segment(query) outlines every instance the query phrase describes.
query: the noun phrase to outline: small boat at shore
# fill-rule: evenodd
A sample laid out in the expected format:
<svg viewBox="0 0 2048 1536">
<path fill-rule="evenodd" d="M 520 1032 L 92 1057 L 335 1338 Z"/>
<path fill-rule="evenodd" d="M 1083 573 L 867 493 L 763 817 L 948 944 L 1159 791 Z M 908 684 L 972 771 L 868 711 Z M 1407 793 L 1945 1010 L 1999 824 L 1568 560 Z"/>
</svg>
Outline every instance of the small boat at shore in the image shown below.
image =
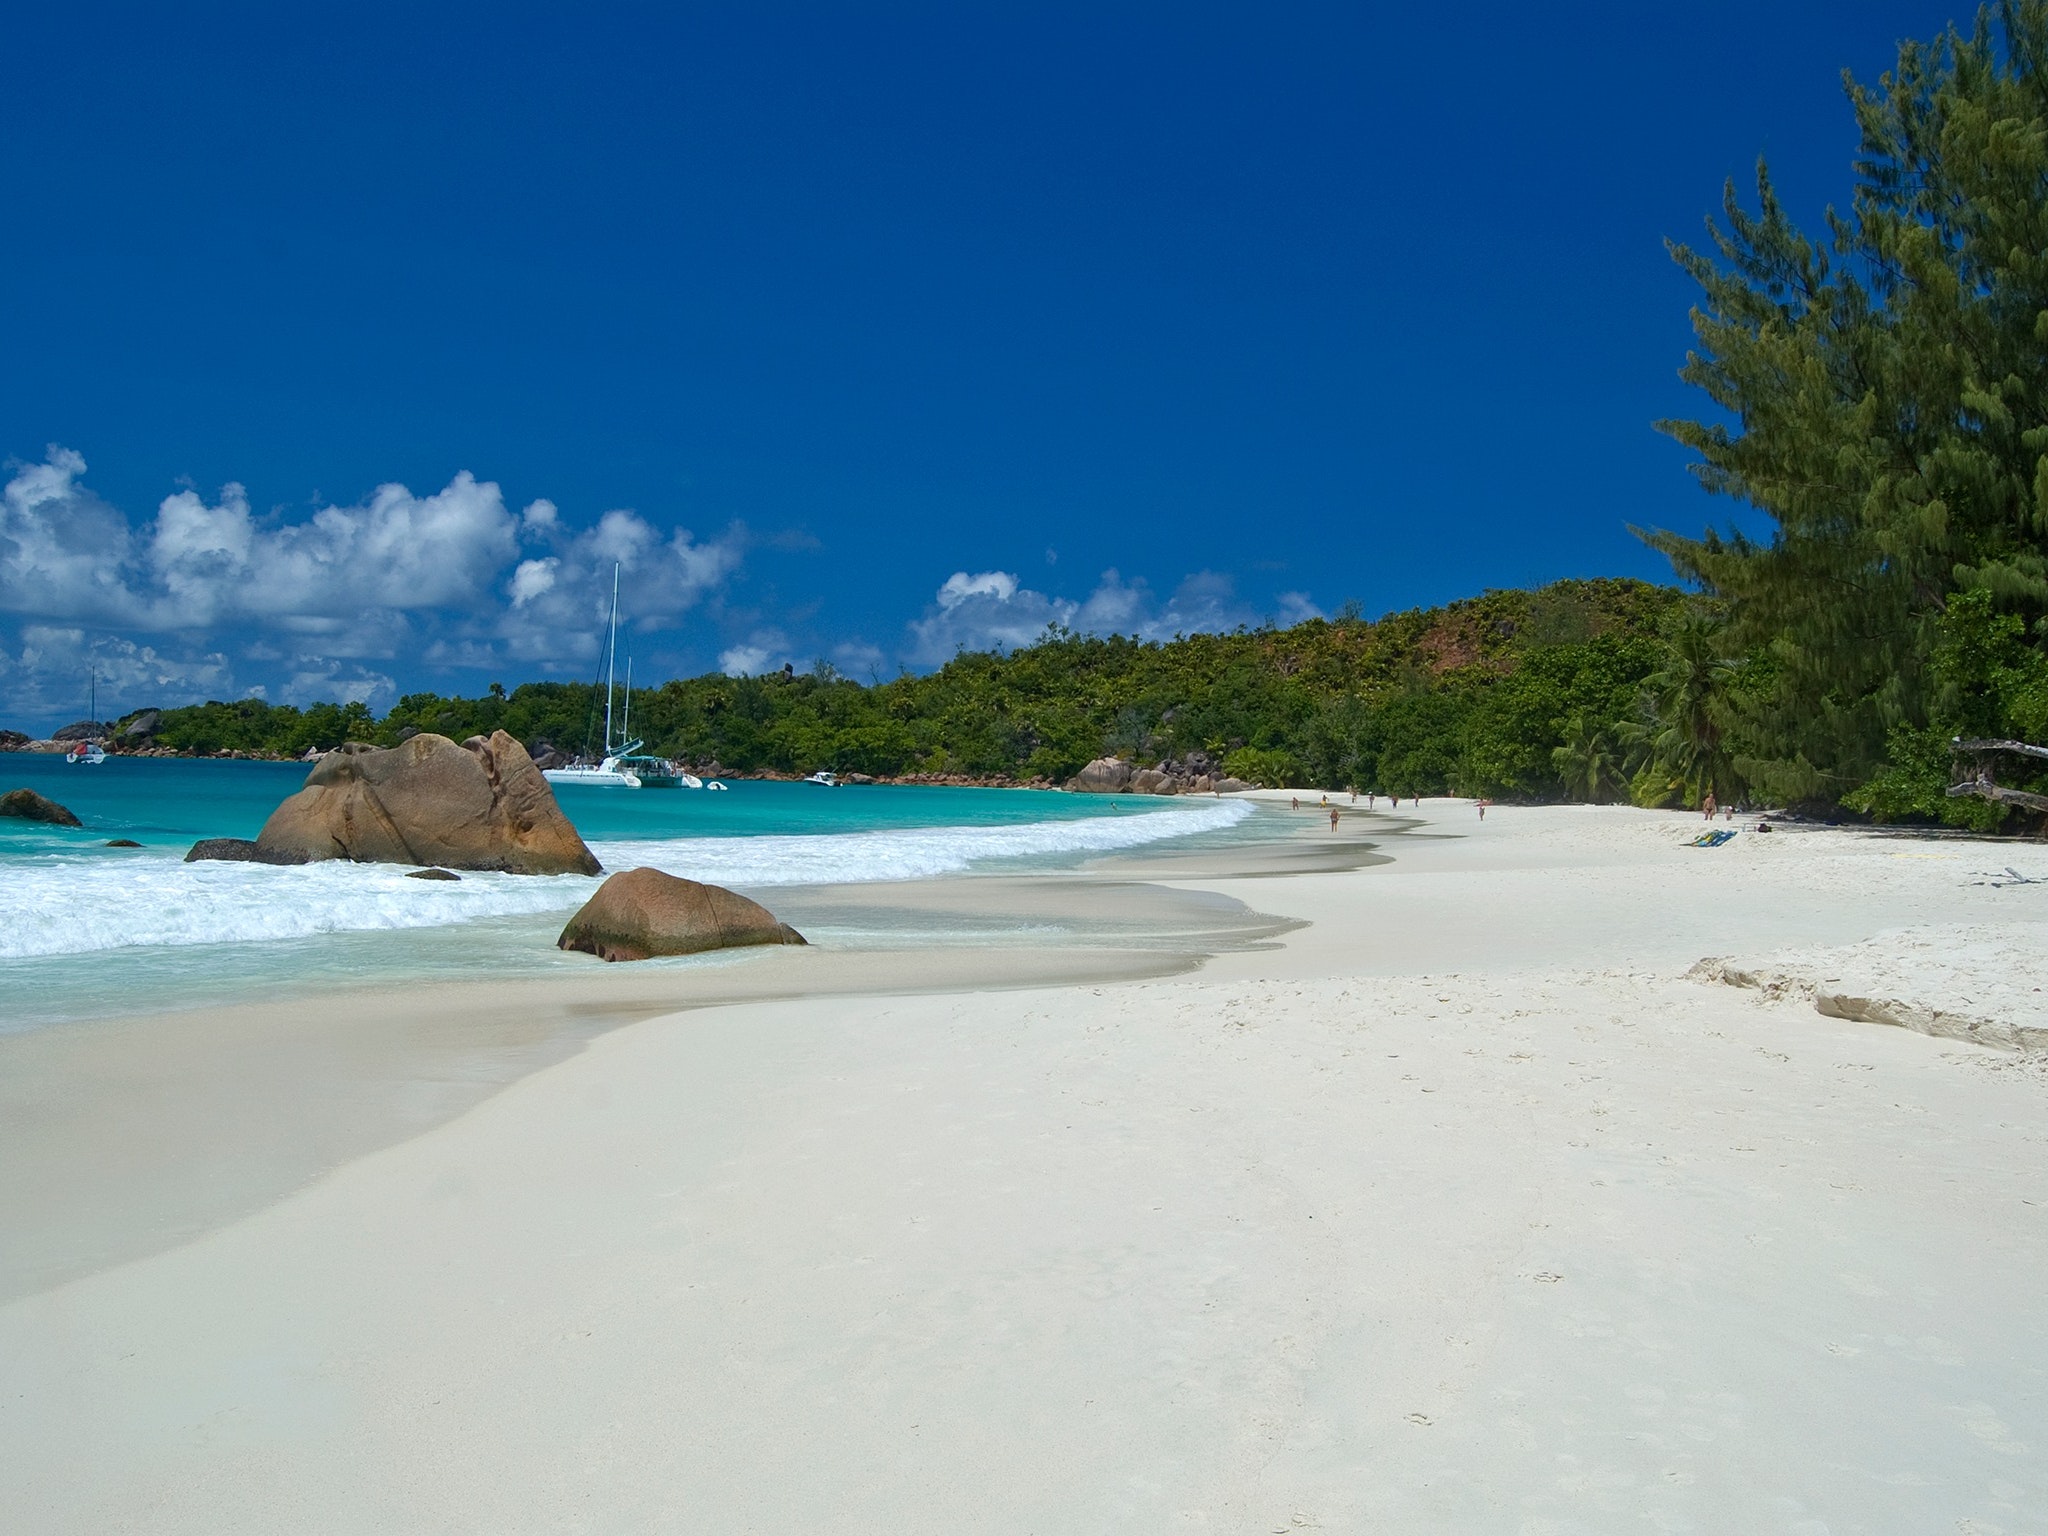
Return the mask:
<svg viewBox="0 0 2048 1536">
<path fill-rule="evenodd" d="M 821 770 L 805 777 L 801 782 L 831 788 L 841 787 L 835 773 Z"/>
</svg>

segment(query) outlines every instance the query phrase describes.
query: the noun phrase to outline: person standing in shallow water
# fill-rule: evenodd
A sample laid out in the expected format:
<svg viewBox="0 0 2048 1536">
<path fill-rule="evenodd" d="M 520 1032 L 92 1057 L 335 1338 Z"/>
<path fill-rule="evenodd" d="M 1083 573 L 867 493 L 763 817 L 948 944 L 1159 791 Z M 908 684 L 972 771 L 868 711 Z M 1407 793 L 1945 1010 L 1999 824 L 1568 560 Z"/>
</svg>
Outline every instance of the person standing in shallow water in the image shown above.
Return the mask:
<svg viewBox="0 0 2048 1536">
<path fill-rule="evenodd" d="M 1337 830 L 1339 822 L 1340 813 L 1338 807 L 1332 806 L 1329 811 L 1330 827 L 1333 832 Z"/>
</svg>

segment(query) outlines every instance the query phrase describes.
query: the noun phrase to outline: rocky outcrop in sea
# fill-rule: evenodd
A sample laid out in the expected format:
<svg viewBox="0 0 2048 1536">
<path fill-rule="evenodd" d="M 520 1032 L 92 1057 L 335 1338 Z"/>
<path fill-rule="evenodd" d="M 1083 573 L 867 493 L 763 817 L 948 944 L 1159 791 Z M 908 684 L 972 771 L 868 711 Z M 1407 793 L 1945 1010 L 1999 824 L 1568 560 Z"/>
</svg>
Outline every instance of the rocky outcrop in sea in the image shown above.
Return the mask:
<svg viewBox="0 0 2048 1536">
<path fill-rule="evenodd" d="M 518 740 L 500 731 L 458 744 L 442 736 L 424 732 L 389 750 L 351 743 L 322 757 L 309 772 L 304 787 L 274 810 L 255 841 L 264 854 L 301 854 L 309 860 L 339 859 L 528 874 L 599 874 L 602 867 L 558 806 L 550 786 Z"/>
</svg>

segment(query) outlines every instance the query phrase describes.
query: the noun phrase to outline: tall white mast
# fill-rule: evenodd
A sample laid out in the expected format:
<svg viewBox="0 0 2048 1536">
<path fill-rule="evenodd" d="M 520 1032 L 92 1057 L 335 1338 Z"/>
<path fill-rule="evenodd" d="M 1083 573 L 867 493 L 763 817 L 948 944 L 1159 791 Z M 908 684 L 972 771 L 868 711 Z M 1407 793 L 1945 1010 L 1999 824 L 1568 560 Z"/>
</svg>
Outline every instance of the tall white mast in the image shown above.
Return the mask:
<svg viewBox="0 0 2048 1536">
<path fill-rule="evenodd" d="M 605 756 L 612 756 L 612 721 L 616 651 L 616 640 L 620 568 L 615 561 L 614 580 L 609 631 L 606 678 L 607 694 Z"/>
<path fill-rule="evenodd" d="M 624 709 L 620 735 L 622 746 L 630 741 L 630 723 L 632 658 L 629 652 L 624 697 Z"/>
</svg>

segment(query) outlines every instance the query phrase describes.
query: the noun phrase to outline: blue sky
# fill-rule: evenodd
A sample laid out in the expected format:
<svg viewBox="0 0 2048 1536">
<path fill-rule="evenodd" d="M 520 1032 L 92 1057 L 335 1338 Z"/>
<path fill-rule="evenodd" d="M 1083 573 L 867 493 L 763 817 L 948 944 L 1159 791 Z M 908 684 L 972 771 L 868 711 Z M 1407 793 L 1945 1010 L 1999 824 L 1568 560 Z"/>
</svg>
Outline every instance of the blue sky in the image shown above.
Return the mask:
<svg viewBox="0 0 2048 1536">
<path fill-rule="evenodd" d="M 624 561 L 637 679 L 829 659 L 863 679 L 1037 633 L 1048 619 L 1145 635 L 1293 617 L 1357 600 L 1370 614 L 1564 576 L 1666 573 L 1625 528 L 1725 519 L 1651 421 L 1700 408 L 1678 380 L 1693 293 L 1661 242 L 1690 237 L 1762 152 L 1802 220 L 1847 197 L 1854 137 L 1838 74 L 1875 78 L 1901 36 L 1932 36 L 1957 4 L 1719 0 L 1714 5 L 863 5 L 16 8 L 0 122 L 9 229 L 0 247 L 0 724 L 37 728 L 80 715 L 89 666 L 110 709 L 253 691 L 290 701 L 587 675 L 612 560 Z"/>
</svg>

